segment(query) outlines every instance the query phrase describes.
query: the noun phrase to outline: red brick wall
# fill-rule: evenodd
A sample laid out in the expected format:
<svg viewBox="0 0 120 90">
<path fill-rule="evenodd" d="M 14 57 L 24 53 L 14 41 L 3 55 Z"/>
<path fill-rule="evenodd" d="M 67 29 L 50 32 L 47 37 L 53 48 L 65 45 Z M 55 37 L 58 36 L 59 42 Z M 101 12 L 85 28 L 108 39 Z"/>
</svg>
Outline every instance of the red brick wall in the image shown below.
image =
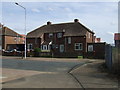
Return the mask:
<svg viewBox="0 0 120 90">
<path fill-rule="evenodd" d="M 7 45 L 10 44 L 23 44 L 23 39 L 21 38 L 17 38 L 15 42 L 15 37 L 11 36 L 4 36 L 2 37 L 3 43 L 2 42 L 3 46 L 3 49 L 7 49 Z"/>
<path fill-rule="evenodd" d="M 28 44 L 32 44 L 33 45 L 33 49 L 36 48 L 40 48 L 41 46 L 41 39 L 39 38 L 27 38 L 26 40 L 28 46 Z"/>
<path fill-rule="evenodd" d="M 68 38 L 67 36 L 66 45 L 66 52 L 82 52 L 86 50 L 85 46 L 86 48 L 86 44 L 84 43 L 86 43 L 86 39 L 83 37 L 71 37 L 71 44 L 68 44 Z M 83 50 L 75 50 L 75 43 L 82 43 L 83 45 Z"/>
<path fill-rule="evenodd" d="M 94 38 L 93 34 L 89 32 L 87 32 L 86 35 L 86 41 L 87 43 L 91 43 L 94 42 Z M 89 33 L 90 33 L 90 37 L 89 38 Z"/>
</svg>

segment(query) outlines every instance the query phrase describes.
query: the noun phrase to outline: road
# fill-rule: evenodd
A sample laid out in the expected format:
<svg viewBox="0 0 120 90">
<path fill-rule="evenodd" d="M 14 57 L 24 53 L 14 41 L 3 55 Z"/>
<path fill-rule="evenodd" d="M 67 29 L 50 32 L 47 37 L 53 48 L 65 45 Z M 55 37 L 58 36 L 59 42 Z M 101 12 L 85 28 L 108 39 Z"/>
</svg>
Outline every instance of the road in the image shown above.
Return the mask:
<svg viewBox="0 0 120 90">
<path fill-rule="evenodd" d="M 69 70 L 75 66 L 79 64 L 80 65 L 84 64 L 86 62 L 78 60 L 74 61 L 70 60 L 64 61 L 65 60 L 57 61 L 53 60 L 55 61 L 45 60 L 47 61 L 41 60 L 25 60 L 15 59 L 17 60 L 11 59 L 3 59 L 2 61 L 3 77 L 6 79 L 2 79 L 6 81 L 2 84 L 3 86 L 3 88 L 81 88 L 80 84 L 68 73 Z"/>
</svg>

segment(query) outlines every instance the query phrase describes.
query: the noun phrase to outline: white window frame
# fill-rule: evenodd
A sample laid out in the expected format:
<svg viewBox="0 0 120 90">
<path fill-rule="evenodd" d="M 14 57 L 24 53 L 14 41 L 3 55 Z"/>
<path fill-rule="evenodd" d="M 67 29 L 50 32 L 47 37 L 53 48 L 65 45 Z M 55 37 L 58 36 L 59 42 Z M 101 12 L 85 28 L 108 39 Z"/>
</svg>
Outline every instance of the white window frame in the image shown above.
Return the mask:
<svg viewBox="0 0 120 90">
<path fill-rule="evenodd" d="M 71 44 L 71 37 L 68 37 L 68 44 Z"/>
<path fill-rule="evenodd" d="M 17 41 L 17 37 L 14 37 L 14 41 L 16 42 Z"/>
<path fill-rule="evenodd" d="M 42 48 L 42 50 L 48 50 L 48 46 L 47 45 L 43 45 Z"/>
<path fill-rule="evenodd" d="M 49 38 L 52 38 L 53 37 L 53 33 L 49 33 Z"/>
<path fill-rule="evenodd" d="M 89 32 L 88 34 L 88 38 L 91 38 L 91 34 Z"/>
<path fill-rule="evenodd" d="M 58 32 L 60 33 L 57 33 L 57 38 L 62 38 L 62 32 Z"/>
<path fill-rule="evenodd" d="M 83 50 L 83 44 L 81 43 L 75 43 L 75 50 Z M 77 46 L 80 48 L 76 49 L 76 47 Z"/>
<path fill-rule="evenodd" d="M 92 52 L 93 50 L 93 45 L 88 45 L 88 52 Z"/>
<path fill-rule="evenodd" d="M 33 44 L 32 43 L 27 44 L 28 47 L 27 47 L 27 49 L 30 49 L 30 50 L 33 49 Z M 30 46 L 30 45 L 32 45 Z M 31 48 L 30 48 L 31 47 Z"/>
<path fill-rule="evenodd" d="M 50 45 L 48 45 L 48 50 L 50 50 Z"/>
<path fill-rule="evenodd" d="M 2 50 L 2 45 L 0 45 L 0 50 Z"/>
<path fill-rule="evenodd" d="M 65 45 L 61 44 L 59 50 L 61 51 L 59 52 L 64 52 L 64 46 Z"/>
<path fill-rule="evenodd" d="M 19 37 L 19 43 L 21 41 L 21 37 Z"/>
</svg>

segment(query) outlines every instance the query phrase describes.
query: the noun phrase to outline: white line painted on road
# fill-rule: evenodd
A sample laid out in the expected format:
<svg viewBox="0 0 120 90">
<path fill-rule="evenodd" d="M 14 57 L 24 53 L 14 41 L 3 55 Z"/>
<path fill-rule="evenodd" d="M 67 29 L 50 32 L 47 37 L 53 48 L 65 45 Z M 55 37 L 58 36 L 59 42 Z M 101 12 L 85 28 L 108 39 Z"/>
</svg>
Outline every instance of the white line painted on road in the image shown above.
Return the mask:
<svg viewBox="0 0 120 90">
<path fill-rule="evenodd" d="M 8 77 L 2 76 L 0 76 L 0 79 L 6 78 Z"/>
</svg>

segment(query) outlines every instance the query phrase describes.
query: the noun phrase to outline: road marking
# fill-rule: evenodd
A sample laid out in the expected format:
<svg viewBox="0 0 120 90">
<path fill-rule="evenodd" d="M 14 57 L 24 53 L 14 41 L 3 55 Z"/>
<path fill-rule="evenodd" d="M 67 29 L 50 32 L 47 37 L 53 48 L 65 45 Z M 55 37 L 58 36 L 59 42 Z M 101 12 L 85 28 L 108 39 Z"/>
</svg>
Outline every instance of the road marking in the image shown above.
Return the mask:
<svg viewBox="0 0 120 90">
<path fill-rule="evenodd" d="M 0 79 L 6 78 L 8 77 L 2 76 L 0 76 Z"/>
</svg>

